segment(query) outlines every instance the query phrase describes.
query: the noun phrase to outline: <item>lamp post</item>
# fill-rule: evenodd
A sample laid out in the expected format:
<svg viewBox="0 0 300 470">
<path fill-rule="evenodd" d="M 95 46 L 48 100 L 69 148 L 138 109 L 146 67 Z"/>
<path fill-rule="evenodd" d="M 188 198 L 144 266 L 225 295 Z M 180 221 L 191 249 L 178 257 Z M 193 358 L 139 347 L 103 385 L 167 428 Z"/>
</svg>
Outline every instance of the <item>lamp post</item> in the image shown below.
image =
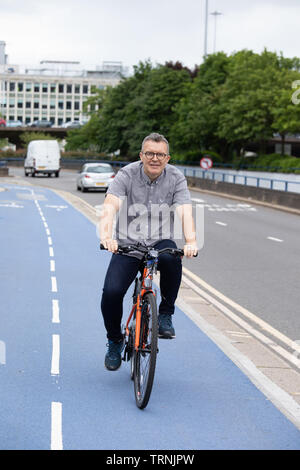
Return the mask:
<svg viewBox="0 0 300 470">
<path fill-rule="evenodd" d="M 207 56 L 207 40 L 208 22 L 208 0 L 205 0 L 205 25 L 204 42 L 204 60 Z"/>
<path fill-rule="evenodd" d="M 215 54 L 216 51 L 216 30 L 217 20 L 217 16 L 222 15 L 222 13 L 217 11 L 215 11 L 210 14 L 214 16 L 214 48 L 213 50 Z"/>
</svg>

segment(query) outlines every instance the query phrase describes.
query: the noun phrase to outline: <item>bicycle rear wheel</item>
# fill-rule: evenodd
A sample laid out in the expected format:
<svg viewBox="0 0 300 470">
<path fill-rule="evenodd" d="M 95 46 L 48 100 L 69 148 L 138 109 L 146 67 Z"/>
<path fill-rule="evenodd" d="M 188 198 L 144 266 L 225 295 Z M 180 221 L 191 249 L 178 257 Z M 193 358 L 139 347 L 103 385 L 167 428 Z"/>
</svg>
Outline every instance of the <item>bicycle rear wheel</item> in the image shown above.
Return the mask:
<svg viewBox="0 0 300 470">
<path fill-rule="evenodd" d="M 155 296 L 151 293 L 146 293 L 143 300 L 140 337 L 140 343 L 138 351 L 134 351 L 134 385 L 136 404 L 141 410 L 147 406 L 151 394 L 155 372 L 157 352 L 158 330 L 157 307 Z"/>
</svg>

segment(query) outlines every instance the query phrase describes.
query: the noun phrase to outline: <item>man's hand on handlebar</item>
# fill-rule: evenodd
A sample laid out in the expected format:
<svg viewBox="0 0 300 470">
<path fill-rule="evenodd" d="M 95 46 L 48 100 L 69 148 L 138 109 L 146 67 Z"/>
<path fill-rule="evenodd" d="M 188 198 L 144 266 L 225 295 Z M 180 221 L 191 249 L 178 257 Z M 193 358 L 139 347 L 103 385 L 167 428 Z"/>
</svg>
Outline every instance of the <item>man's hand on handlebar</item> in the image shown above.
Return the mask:
<svg viewBox="0 0 300 470">
<path fill-rule="evenodd" d="M 113 253 L 116 253 L 118 250 L 118 242 L 116 240 L 112 239 L 104 239 L 106 240 L 101 240 L 101 244 L 105 247 L 104 248 Z"/>
<path fill-rule="evenodd" d="M 186 242 L 183 249 L 184 251 L 184 255 L 189 258 L 194 257 L 192 256 L 197 256 L 198 252 L 198 249 L 197 244 L 194 240 L 193 242 Z"/>
</svg>

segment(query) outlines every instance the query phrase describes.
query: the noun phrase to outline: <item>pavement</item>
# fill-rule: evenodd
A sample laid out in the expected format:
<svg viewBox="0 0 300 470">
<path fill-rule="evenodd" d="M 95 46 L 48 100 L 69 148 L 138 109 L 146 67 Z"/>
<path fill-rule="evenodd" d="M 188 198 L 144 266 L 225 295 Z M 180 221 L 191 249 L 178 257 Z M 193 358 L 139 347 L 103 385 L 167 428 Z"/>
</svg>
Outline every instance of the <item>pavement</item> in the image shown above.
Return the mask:
<svg viewBox="0 0 300 470">
<path fill-rule="evenodd" d="M 218 449 L 295 449 L 300 450 L 300 377 L 297 351 L 283 359 L 271 339 L 265 340 L 263 325 L 251 325 L 238 315 L 239 306 L 231 305 L 185 267 L 182 285 L 179 292 L 174 320 L 177 336 L 173 341 L 160 340 L 157 370 L 152 394 L 147 408 L 142 411 L 135 406 L 132 383 L 129 378 L 129 366 L 124 363 L 118 373 L 108 373 L 103 366 L 106 341 L 99 306 L 101 290 L 110 254 L 99 250 L 96 230 L 97 216 L 94 208 L 78 197 L 65 192 L 33 187 L 15 179 L 12 185 L 1 178 L 0 207 L 0 240 L 2 251 L 1 290 L 2 316 L 0 320 L 0 345 L 5 345 L 5 361 L 0 357 L 0 376 L 2 384 L 0 395 L 0 449 Z M 130 295 L 126 295 L 124 311 L 129 309 Z M 134 423 L 135 434 L 127 431 Z"/>
</svg>

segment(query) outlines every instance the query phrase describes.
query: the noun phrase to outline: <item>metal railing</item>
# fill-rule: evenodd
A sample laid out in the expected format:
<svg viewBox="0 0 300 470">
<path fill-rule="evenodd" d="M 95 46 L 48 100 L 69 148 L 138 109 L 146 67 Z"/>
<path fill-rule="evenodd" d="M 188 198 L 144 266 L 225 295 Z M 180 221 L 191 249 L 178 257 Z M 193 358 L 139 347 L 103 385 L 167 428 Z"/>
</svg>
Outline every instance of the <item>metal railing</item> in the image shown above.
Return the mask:
<svg viewBox="0 0 300 470">
<path fill-rule="evenodd" d="M 263 177 L 261 176 L 236 174 L 234 173 L 209 170 L 183 168 L 181 170 L 185 176 L 189 176 L 198 178 L 209 179 L 217 181 L 246 185 L 250 186 L 254 186 L 258 188 L 265 188 L 273 190 L 279 190 L 287 192 L 293 192 L 300 193 L 300 181 L 285 180 L 281 179 Z"/>
</svg>

